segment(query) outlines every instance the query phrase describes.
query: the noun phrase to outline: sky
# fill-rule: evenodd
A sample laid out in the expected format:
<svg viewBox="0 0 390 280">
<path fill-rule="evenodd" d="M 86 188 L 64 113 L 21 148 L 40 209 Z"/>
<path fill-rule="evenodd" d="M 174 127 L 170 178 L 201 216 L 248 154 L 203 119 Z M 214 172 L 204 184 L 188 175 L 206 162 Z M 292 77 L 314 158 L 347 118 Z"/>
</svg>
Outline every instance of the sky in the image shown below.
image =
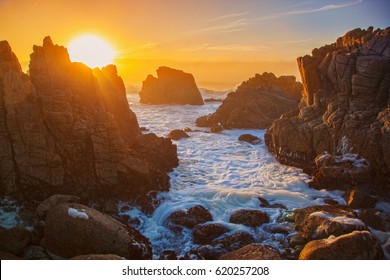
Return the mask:
<svg viewBox="0 0 390 280">
<path fill-rule="evenodd" d="M 0 0 L 0 40 L 7 40 L 18 57 L 24 70 L 28 70 L 29 57 L 33 45 L 41 45 L 44 37 L 50 35 L 55 44 L 67 46 L 75 37 L 85 34 L 94 34 L 103 38 L 115 48 L 116 52 L 115 64 L 126 85 L 140 85 L 149 73 L 155 75 L 155 70 L 160 66 L 167 66 L 183 70 L 193 74 L 199 87 L 215 89 L 230 89 L 258 73 L 273 72 L 277 75 L 295 75 L 300 80 L 295 58 L 311 53 L 313 48 L 331 43 L 351 29 L 368 27 L 383 28 L 390 26 L 390 0 L 302 0 L 298 1 L 280 0 L 112 0 Z"/>
</svg>

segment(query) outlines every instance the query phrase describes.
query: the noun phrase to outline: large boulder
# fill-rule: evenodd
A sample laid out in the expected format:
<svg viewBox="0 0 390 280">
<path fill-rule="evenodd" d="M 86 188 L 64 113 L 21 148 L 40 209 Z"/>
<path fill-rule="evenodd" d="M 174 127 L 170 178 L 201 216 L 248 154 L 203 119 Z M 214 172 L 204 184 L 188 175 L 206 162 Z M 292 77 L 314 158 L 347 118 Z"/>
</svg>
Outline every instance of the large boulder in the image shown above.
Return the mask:
<svg viewBox="0 0 390 280">
<path fill-rule="evenodd" d="M 267 145 L 271 151 L 281 163 L 300 167 L 310 170 L 315 167 L 312 185 L 321 188 L 333 188 L 344 189 L 362 187 L 386 194 L 390 194 L 390 111 L 389 107 L 390 99 L 390 28 L 373 30 L 372 26 L 366 30 L 356 29 L 349 32 L 332 44 L 313 50 L 311 56 L 307 55 L 298 59 L 298 65 L 303 85 L 303 92 L 298 111 L 294 114 L 285 116 L 275 121 L 264 136 Z M 324 161 L 314 159 L 325 153 L 331 155 Z"/>
<path fill-rule="evenodd" d="M 0 227 L 0 251 L 6 252 L 14 255 L 18 255 L 23 252 L 23 251 L 29 244 L 31 240 L 31 234 L 27 229 L 20 227 L 15 227 L 10 229 L 6 229 L 2 227 Z"/>
<path fill-rule="evenodd" d="M 249 227 L 255 227 L 259 226 L 264 223 L 268 223 L 269 222 L 269 218 L 267 214 L 267 213 L 258 210 L 254 210 L 240 209 L 241 210 L 236 210 L 231 216 L 229 220 L 230 223 L 241 224 L 242 224 Z"/>
<path fill-rule="evenodd" d="M 230 231 L 227 227 L 221 224 L 215 223 L 208 223 L 210 224 L 199 225 L 195 226 L 192 232 L 192 238 L 194 243 L 202 244 L 206 244 L 210 243 L 216 238 L 229 231 Z"/>
<path fill-rule="evenodd" d="M 339 206 L 338 207 L 327 205 L 320 206 L 311 206 L 304 208 L 294 210 L 295 228 L 302 237 L 309 240 L 326 238 L 332 235 L 338 236 L 358 230 L 367 230 L 366 224 L 356 217 L 352 211 L 345 207 Z"/>
<path fill-rule="evenodd" d="M 281 260 L 283 259 L 281 255 L 274 249 L 270 247 L 261 245 L 253 244 L 242 247 L 242 248 L 239 249 L 221 256 L 219 259 L 222 260 Z"/>
<path fill-rule="evenodd" d="M 157 70 L 157 78 L 149 75 L 143 83 L 142 89 L 139 93 L 141 103 L 154 104 L 179 104 L 202 105 L 204 104 L 202 97 L 194 79 L 193 75 L 185 72 L 167 67 L 159 67 Z"/>
<path fill-rule="evenodd" d="M 304 247 L 299 256 L 299 260 L 360 260 L 383 259 L 384 255 L 383 251 L 377 239 L 368 231 L 354 231 L 354 232 L 336 237 L 332 236 L 326 239 L 316 240 L 310 242 Z"/>
<path fill-rule="evenodd" d="M 202 206 L 197 205 L 187 209 L 183 210 L 179 210 L 172 213 L 167 217 L 164 223 L 166 225 L 170 228 L 174 230 L 179 229 L 184 227 L 186 228 L 193 229 L 196 225 L 211 221 L 212 221 L 212 217 L 209 211 Z"/>
<path fill-rule="evenodd" d="M 278 78 L 272 73 L 265 73 L 261 75 L 257 74 L 240 85 L 235 92 L 229 93 L 227 97 L 215 113 L 198 118 L 196 121 L 197 126 L 202 127 L 212 127 L 217 124 L 221 123 L 224 128 L 229 129 L 237 128 L 242 129 L 254 128 L 257 129 L 264 129 L 271 125 L 274 120 L 278 118 L 283 114 L 296 109 L 300 98 L 300 93 L 302 88 L 302 84 L 296 81 L 294 76 L 282 76 Z"/>
<path fill-rule="evenodd" d="M 45 223 L 45 243 L 47 251 L 53 256 L 64 258 L 70 258 L 81 255 L 100 254 L 114 254 L 129 259 L 150 259 L 152 256 L 152 248 L 149 240 L 136 230 L 123 224 L 107 215 L 86 206 L 79 204 L 70 203 L 66 204 L 61 204 L 49 211 Z"/>
</svg>

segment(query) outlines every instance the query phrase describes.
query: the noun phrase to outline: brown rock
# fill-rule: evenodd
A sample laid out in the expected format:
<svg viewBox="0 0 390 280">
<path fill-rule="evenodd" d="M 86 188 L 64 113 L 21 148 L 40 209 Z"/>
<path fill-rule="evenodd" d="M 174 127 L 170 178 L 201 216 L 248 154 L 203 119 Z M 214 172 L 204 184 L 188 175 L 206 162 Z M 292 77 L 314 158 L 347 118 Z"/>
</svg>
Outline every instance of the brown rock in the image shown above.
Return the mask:
<svg viewBox="0 0 390 280">
<path fill-rule="evenodd" d="M 177 260 L 177 256 L 175 252 L 170 250 L 166 250 L 162 252 L 159 258 L 159 260 Z"/>
<path fill-rule="evenodd" d="M 233 213 L 229 220 L 230 223 L 241 224 L 251 227 L 256 227 L 264 223 L 268 223 L 269 222 L 269 218 L 267 214 L 267 213 L 257 210 L 252 210 L 240 209 L 242 210 L 238 210 Z"/>
<path fill-rule="evenodd" d="M 177 129 L 170 131 L 168 135 L 168 139 L 169 138 L 172 140 L 179 140 L 183 138 L 189 138 L 189 136 L 185 131 Z"/>
<path fill-rule="evenodd" d="M 243 134 L 239 136 L 238 140 L 240 141 L 247 142 L 254 145 L 259 144 L 261 143 L 261 139 L 259 137 L 249 134 Z"/>
<path fill-rule="evenodd" d="M 299 260 L 360 260 L 383 259 L 384 255 L 379 243 L 375 237 L 368 231 L 354 231 L 354 232 L 336 237 L 332 236 L 327 239 L 315 240 L 310 242 L 304 247 L 299 256 Z"/>
<path fill-rule="evenodd" d="M 360 219 L 368 226 L 378 230 L 386 232 L 390 232 L 390 215 L 382 212 L 376 209 L 364 209 L 358 213 Z"/>
<path fill-rule="evenodd" d="M 26 247 L 23 253 L 23 259 L 30 260 L 49 260 L 50 258 L 49 256 L 42 247 L 34 245 Z"/>
<path fill-rule="evenodd" d="M 27 230 L 25 228 L 19 227 L 15 227 L 10 229 L 0 228 L 0 251 L 4 251 L 14 255 L 18 255 L 23 252 L 23 251 L 29 244 L 31 240 L 31 233 Z"/>
<path fill-rule="evenodd" d="M 194 78 L 191 74 L 178 70 L 167 67 L 161 67 L 157 69 L 157 79 L 150 74 L 143 83 L 142 89 L 139 94 L 141 103 L 154 104 L 179 104 L 204 105 L 202 97 L 196 84 Z"/>
<path fill-rule="evenodd" d="M 47 215 L 53 207 L 65 203 L 78 203 L 80 202 L 80 198 L 76 196 L 57 194 L 49 197 L 37 206 L 35 213 L 36 218 L 40 220 L 45 220 Z"/>
<path fill-rule="evenodd" d="M 230 231 L 228 228 L 221 224 L 213 223 L 209 224 L 201 225 L 196 225 L 192 232 L 192 236 L 193 242 L 200 244 L 207 244 L 211 242 L 216 238 L 229 231 Z"/>
<path fill-rule="evenodd" d="M 366 225 L 354 215 L 352 211 L 345 207 L 339 206 L 321 205 L 323 206 L 311 206 L 304 208 L 294 210 L 295 228 L 302 237 L 309 240 L 326 238 L 332 235 L 338 236 L 358 230 L 367 230 Z"/>
<path fill-rule="evenodd" d="M 240 85 L 235 92 L 230 92 L 216 112 L 210 115 L 198 118 L 196 121 L 197 126 L 204 127 L 212 127 L 216 124 L 221 123 L 223 127 L 228 129 L 237 128 L 249 128 L 264 129 L 270 125 L 272 121 L 278 118 L 283 114 L 289 111 L 296 109 L 299 100 L 302 87 L 301 83 L 297 82 L 293 76 L 282 76 L 278 78 L 273 74 L 264 72 L 262 75 L 257 74 Z"/>
<path fill-rule="evenodd" d="M 367 194 L 362 191 L 358 189 L 354 189 L 349 192 L 349 193 L 346 200 L 349 207 L 354 208 L 374 208 L 377 202 L 377 198 L 371 195 Z"/>
<path fill-rule="evenodd" d="M 251 244 L 241 248 L 235 251 L 227 253 L 227 254 L 223 255 L 218 259 L 222 260 L 281 260 L 283 259 L 279 253 L 274 249 L 270 247 L 267 246 Z"/>
<path fill-rule="evenodd" d="M 185 227 L 191 229 L 193 229 L 196 225 L 204 223 L 210 221 L 212 221 L 212 217 L 209 211 L 202 206 L 197 205 L 185 210 L 179 210 L 174 212 L 168 216 L 164 223 L 168 227 L 175 230 L 179 228 Z"/>
<path fill-rule="evenodd" d="M 125 258 L 114 254 L 89 254 L 87 255 L 81 255 L 70 258 L 72 260 L 125 260 Z"/>
<path fill-rule="evenodd" d="M 149 240 L 142 235 L 136 230 L 125 225 L 105 214 L 80 204 L 60 204 L 49 212 L 46 219 L 45 234 L 45 241 L 46 247 L 49 253 L 63 258 L 70 258 L 75 256 L 95 254 L 115 254 L 128 259 L 150 259 L 152 256 L 152 249 Z"/>
<path fill-rule="evenodd" d="M 0 260 L 20 260 L 22 259 L 10 253 L 2 251 L 0 251 Z"/>
<path fill-rule="evenodd" d="M 219 123 L 215 123 L 217 124 L 212 125 L 210 129 L 210 132 L 213 133 L 218 133 L 222 131 L 223 131 L 223 126 Z"/>
<path fill-rule="evenodd" d="M 247 245 L 251 244 L 255 242 L 254 237 L 250 234 L 246 232 L 238 232 L 233 234 L 222 237 L 215 240 L 210 244 L 215 247 L 220 247 L 228 252 L 236 250 Z"/>
</svg>

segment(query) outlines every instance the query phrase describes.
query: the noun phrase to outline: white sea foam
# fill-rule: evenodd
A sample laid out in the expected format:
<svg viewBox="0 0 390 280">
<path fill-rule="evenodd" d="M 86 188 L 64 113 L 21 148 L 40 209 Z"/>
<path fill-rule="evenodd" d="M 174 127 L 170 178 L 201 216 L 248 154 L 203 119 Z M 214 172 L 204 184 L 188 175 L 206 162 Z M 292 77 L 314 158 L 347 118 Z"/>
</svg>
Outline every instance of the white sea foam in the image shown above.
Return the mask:
<svg viewBox="0 0 390 280">
<path fill-rule="evenodd" d="M 68 215 L 71 217 L 76 219 L 76 218 L 84 220 L 88 220 L 89 218 L 88 214 L 86 213 L 84 209 L 80 210 L 71 207 L 69 208 L 68 209 Z"/>
<path fill-rule="evenodd" d="M 191 241 L 191 232 L 185 229 L 182 235 L 175 235 L 163 226 L 164 220 L 174 211 L 188 208 L 195 205 L 202 205 L 210 211 L 214 221 L 223 223 L 233 230 L 244 230 L 253 234 L 257 241 L 283 250 L 283 244 L 287 241 L 279 236 L 268 233 L 263 226 L 254 229 L 239 225 L 228 223 L 230 215 L 237 209 L 259 209 L 259 195 L 272 203 L 279 203 L 291 210 L 312 205 L 324 204 L 323 199 L 329 197 L 335 199 L 341 203 L 345 203 L 339 191 L 320 191 L 309 188 L 307 184 L 309 176 L 303 174 L 301 169 L 286 166 L 278 163 L 268 151 L 264 141 L 264 130 L 227 130 L 217 134 L 206 133 L 207 128 L 201 128 L 202 132 L 196 132 L 188 133 L 191 138 L 174 141 L 177 145 L 180 164 L 174 171 L 170 173 L 171 183 L 171 191 L 158 195 L 165 200 L 156 210 L 152 217 L 147 217 L 136 209 L 131 209 L 128 214 L 141 220 L 140 231 L 151 240 L 154 249 L 155 257 L 164 250 L 175 250 L 180 256 L 194 246 Z M 166 136 L 172 129 L 183 129 L 187 127 L 198 129 L 195 125 L 196 118 L 214 112 L 221 103 L 207 103 L 202 106 L 195 106 L 187 105 L 183 106 L 143 105 L 138 103 L 138 95 L 128 95 L 130 107 L 136 114 L 140 124 L 160 136 Z M 238 141 L 238 137 L 246 132 L 262 138 L 262 144 L 256 145 Z M 263 208 L 270 216 L 271 223 L 275 223 L 283 214 L 283 209 Z"/>
</svg>

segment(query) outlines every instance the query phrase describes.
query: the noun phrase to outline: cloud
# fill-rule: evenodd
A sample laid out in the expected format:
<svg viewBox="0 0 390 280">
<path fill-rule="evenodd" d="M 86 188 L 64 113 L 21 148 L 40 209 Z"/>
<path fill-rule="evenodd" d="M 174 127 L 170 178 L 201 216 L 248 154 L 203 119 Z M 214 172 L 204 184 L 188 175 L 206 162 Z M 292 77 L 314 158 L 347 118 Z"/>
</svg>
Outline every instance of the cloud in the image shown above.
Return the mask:
<svg viewBox="0 0 390 280">
<path fill-rule="evenodd" d="M 297 10 L 293 10 L 285 12 L 273 14 L 258 18 L 254 19 L 256 21 L 262 21 L 276 19 L 294 15 L 298 15 L 314 13 L 332 10 L 335 10 L 344 8 L 360 4 L 364 1 L 362 0 L 356 0 L 356 1 L 340 4 L 331 4 L 322 6 L 318 8 L 306 9 Z"/>
<path fill-rule="evenodd" d="M 241 18 L 249 14 L 248 12 L 243 12 L 241 13 L 232 13 L 223 15 L 218 17 L 205 20 L 207 22 L 213 22 L 222 21 L 228 19 L 237 18 Z"/>
<path fill-rule="evenodd" d="M 245 26 L 246 26 L 247 22 L 246 18 L 241 18 L 233 21 L 225 22 L 215 25 L 199 29 L 192 31 L 195 33 L 225 33 L 242 31 Z"/>
<path fill-rule="evenodd" d="M 134 53 L 138 51 L 145 50 L 149 50 L 154 48 L 158 45 L 156 43 L 148 42 L 146 43 L 141 45 L 130 47 L 125 49 L 117 50 L 118 57 L 119 56 L 124 56 L 125 54 Z"/>
<path fill-rule="evenodd" d="M 267 50 L 271 49 L 271 47 L 263 45 L 259 45 L 241 44 L 236 44 L 216 45 L 215 45 L 206 44 L 202 45 L 190 48 L 182 49 L 182 51 L 190 51 L 190 52 L 206 50 L 217 51 L 222 51 L 239 52 L 243 51 L 248 52 L 252 51 L 253 52 L 258 51 Z"/>
</svg>

